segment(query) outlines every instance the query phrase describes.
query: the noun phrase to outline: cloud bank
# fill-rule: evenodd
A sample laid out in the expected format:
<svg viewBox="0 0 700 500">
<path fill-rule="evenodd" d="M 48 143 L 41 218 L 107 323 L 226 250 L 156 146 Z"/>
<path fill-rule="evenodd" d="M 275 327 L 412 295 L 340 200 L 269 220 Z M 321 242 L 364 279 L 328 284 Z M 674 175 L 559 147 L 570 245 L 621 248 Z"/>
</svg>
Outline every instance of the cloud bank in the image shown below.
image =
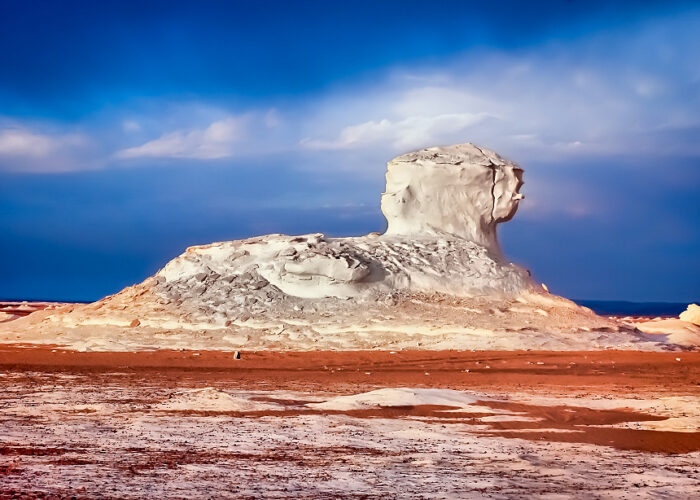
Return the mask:
<svg viewBox="0 0 700 500">
<path fill-rule="evenodd" d="M 448 135 L 464 131 L 470 127 L 484 121 L 490 116 L 486 113 L 448 113 L 444 114 L 403 117 L 394 121 L 384 118 L 378 121 L 371 120 L 360 124 L 347 126 L 342 129 L 336 139 L 324 140 L 305 138 L 300 141 L 300 145 L 304 148 L 312 150 L 339 150 L 357 148 L 365 148 L 385 144 L 391 145 L 394 149 L 412 149 L 416 144 L 435 143 L 444 143 L 444 138 Z"/>
</svg>

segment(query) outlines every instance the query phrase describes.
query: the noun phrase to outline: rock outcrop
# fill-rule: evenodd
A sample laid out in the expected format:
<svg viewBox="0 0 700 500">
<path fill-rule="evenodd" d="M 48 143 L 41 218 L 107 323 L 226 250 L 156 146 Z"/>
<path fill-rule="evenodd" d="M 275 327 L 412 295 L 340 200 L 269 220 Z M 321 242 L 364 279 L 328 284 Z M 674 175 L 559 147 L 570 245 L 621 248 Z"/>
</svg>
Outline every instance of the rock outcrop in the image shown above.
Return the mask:
<svg viewBox="0 0 700 500">
<path fill-rule="evenodd" d="M 696 304 L 689 304 L 686 310 L 681 313 L 678 318 L 659 318 L 634 321 L 631 323 L 639 330 L 648 334 L 661 334 L 665 335 L 668 342 L 678 344 L 690 346 L 700 346 L 700 307 Z"/>
<path fill-rule="evenodd" d="M 497 224 L 510 220 L 516 212 L 519 200 L 524 196 L 518 192 L 523 183 L 521 168 L 491 151 L 471 144 L 461 144 L 455 146 L 429 148 L 400 156 L 389 162 L 386 177 L 386 192 L 382 195 L 381 206 L 388 223 L 387 235 L 394 235 L 417 238 L 457 238 L 477 243 L 496 255 L 500 255 L 497 237 Z"/>
<path fill-rule="evenodd" d="M 470 144 L 430 148 L 400 156 L 388 163 L 386 192 L 382 195 L 381 208 L 388 221 L 387 233 L 347 238 L 329 238 L 319 233 L 299 236 L 272 235 L 192 247 L 146 281 L 93 304 L 38 314 L 0 326 L 0 340 L 59 343 L 83 349 L 111 349 L 165 347 L 225 349 L 354 349 L 377 348 L 486 349 L 541 349 L 658 348 L 658 342 L 546 291 L 531 281 L 527 271 L 504 260 L 498 244 L 497 225 L 512 218 L 521 199 L 522 169 L 493 152 Z"/>
<path fill-rule="evenodd" d="M 697 326 L 700 326 L 700 306 L 694 303 L 688 305 L 687 309 L 680 314 L 679 319 L 683 321 L 691 323 Z"/>
<path fill-rule="evenodd" d="M 469 144 L 427 149 L 397 157 L 388 164 L 386 192 L 382 196 L 381 208 L 388 221 L 386 234 L 354 238 L 327 238 L 321 234 L 297 236 L 273 235 L 190 248 L 156 275 L 160 292 L 174 300 L 190 300 L 223 306 L 217 312 L 225 313 L 237 305 L 243 308 L 266 302 L 280 303 L 288 298 L 358 298 L 372 301 L 395 292 L 444 293 L 459 296 L 490 295 L 514 295 L 531 286 L 526 271 L 503 261 L 497 241 L 496 225 L 512 217 L 522 196 L 518 191 L 522 183 L 522 169 L 492 152 Z"/>
</svg>

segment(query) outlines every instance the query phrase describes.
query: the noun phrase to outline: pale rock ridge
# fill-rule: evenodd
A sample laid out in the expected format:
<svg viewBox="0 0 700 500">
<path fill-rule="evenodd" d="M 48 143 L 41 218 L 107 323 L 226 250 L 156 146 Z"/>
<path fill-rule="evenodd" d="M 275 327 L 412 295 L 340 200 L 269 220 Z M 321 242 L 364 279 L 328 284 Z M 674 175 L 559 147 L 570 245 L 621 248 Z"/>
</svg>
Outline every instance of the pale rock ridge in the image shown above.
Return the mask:
<svg viewBox="0 0 700 500">
<path fill-rule="evenodd" d="M 327 401 L 316 403 L 307 403 L 308 407 L 321 410 L 349 411 L 385 407 L 397 407 L 433 405 L 464 409 L 480 401 L 477 397 L 463 392 L 446 389 L 424 388 L 384 388 L 364 393 L 336 397 Z M 478 407 L 483 411 L 484 407 Z"/>
<path fill-rule="evenodd" d="M 696 304 L 689 304 L 686 310 L 681 313 L 678 318 L 661 318 L 644 321 L 636 321 L 632 323 L 638 330 L 648 334 L 665 334 L 670 342 L 678 344 L 694 346 L 700 346 L 700 307 Z"/>
<path fill-rule="evenodd" d="M 159 411 L 189 411 L 212 412 L 257 412 L 264 411 L 279 410 L 283 408 L 279 405 L 255 401 L 245 397 L 237 396 L 233 396 L 225 392 L 220 391 L 210 387 L 188 390 L 178 393 L 172 394 L 169 399 L 157 404 L 151 406 L 152 409 Z"/>
</svg>

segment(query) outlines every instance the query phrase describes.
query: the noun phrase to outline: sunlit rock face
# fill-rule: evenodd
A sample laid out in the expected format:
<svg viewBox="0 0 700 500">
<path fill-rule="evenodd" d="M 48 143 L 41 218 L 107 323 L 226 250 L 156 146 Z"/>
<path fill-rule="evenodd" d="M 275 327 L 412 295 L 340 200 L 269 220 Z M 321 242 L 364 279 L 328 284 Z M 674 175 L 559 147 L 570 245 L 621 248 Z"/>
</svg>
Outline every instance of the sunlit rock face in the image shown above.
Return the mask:
<svg viewBox="0 0 700 500">
<path fill-rule="evenodd" d="M 386 191 L 382 194 L 381 206 L 388 223 L 387 235 L 397 235 L 419 237 L 451 236 L 461 238 L 480 244 L 496 254 L 500 254 L 496 230 L 497 224 L 511 219 L 517 210 L 518 202 L 523 196 L 518 192 L 522 184 L 522 169 L 491 151 L 468 143 L 445 147 L 433 147 L 399 156 L 388 163 L 386 178 Z"/>
</svg>

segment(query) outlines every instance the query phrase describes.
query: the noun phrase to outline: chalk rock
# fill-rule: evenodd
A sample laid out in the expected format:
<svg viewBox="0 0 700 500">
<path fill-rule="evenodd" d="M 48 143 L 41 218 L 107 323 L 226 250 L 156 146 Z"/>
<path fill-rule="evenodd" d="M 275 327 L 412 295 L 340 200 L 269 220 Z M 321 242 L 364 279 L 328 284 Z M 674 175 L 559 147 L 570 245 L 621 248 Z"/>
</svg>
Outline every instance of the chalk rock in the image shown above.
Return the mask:
<svg viewBox="0 0 700 500">
<path fill-rule="evenodd" d="M 700 306 L 694 304 L 689 304 L 686 310 L 680 314 L 679 318 L 680 320 L 695 324 L 695 325 L 700 326 Z"/>
<path fill-rule="evenodd" d="M 273 235 L 190 248 L 186 253 L 169 263 L 157 276 L 162 291 L 172 299 L 212 300 L 223 303 L 234 288 L 238 297 L 246 295 L 254 302 L 278 302 L 286 297 L 311 298 L 375 298 L 395 291 L 438 292 L 461 296 L 481 294 L 512 295 L 530 287 L 527 271 L 503 261 L 498 244 L 496 226 L 513 216 L 522 197 L 518 192 L 522 182 L 522 169 L 493 152 L 470 144 L 431 148 L 400 156 L 388 163 L 386 192 L 382 196 L 381 208 L 388 221 L 388 231 L 383 235 L 374 234 L 356 238 L 328 238 L 321 234 L 295 236 Z M 262 290 L 266 296 L 250 294 L 249 290 Z M 269 288 L 254 283 L 270 284 Z"/>
<path fill-rule="evenodd" d="M 217 302 L 226 308 L 238 303 L 243 307 L 246 301 L 279 303 L 289 298 L 353 298 L 374 300 L 396 291 L 437 292 L 460 296 L 485 295 L 514 295 L 531 286 L 526 270 L 505 262 L 484 247 L 474 242 L 457 237 L 424 239 L 392 236 L 377 236 L 350 238 L 327 238 L 320 234 L 298 236 L 272 235 L 189 248 L 184 254 L 170 262 L 156 275 L 158 291 L 173 300 L 195 301 L 204 305 Z M 203 281 L 198 277 L 203 271 L 208 276 Z"/>
<path fill-rule="evenodd" d="M 17 315 L 0 311 L 0 322 L 10 321 L 18 318 L 21 316 Z"/>
<path fill-rule="evenodd" d="M 524 197 L 518 192 L 522 184 L 522 169 L 491 151 L 469 143 L 445 147 L 433 147 L 399 156 L 389 162 L 386 177 L 386 190 L 381 199 L 381 208 L 388 222 L 387 235 L 400 235 L 409 237 L 447 235 L 475 242 L 495 253 L 500 253 L 495 229 L 498 223 L 510 220 L 516 212 L 519 200 Z"/>
<path fill-rule="evenodd" d="M 637 322 L 633 325 L 640 331 L 648 334 L 657 335 L 663 335 L 667 338 L 665 342 L 688 347 L 700 347 L 700 327 L 690 322 L 679 319 L 670 318 L 672 319 L 665 319 Z"/>
</svg>

